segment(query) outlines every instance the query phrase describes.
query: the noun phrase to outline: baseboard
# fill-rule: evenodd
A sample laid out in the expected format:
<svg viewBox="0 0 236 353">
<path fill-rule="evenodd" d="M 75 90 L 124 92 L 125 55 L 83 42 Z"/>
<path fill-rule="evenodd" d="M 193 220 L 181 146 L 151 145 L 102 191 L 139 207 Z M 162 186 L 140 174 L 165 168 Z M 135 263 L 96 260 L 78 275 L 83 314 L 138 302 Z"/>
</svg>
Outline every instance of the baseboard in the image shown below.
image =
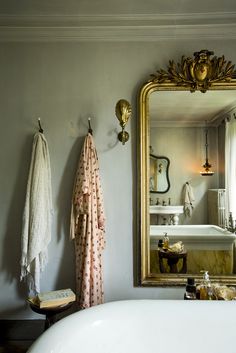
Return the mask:
<svg viewBox="0 0 236 353">
<path fill-rule="evenodd" d="M 0 320 L 0 343 L 3 343 L 9 341 L 20 341 L 24 342 L 29 341 L 33 341 L 39 337 L 43 332 L 44 330 L 44 325 L 45 321 L 43 320 Z"/>
</svg>

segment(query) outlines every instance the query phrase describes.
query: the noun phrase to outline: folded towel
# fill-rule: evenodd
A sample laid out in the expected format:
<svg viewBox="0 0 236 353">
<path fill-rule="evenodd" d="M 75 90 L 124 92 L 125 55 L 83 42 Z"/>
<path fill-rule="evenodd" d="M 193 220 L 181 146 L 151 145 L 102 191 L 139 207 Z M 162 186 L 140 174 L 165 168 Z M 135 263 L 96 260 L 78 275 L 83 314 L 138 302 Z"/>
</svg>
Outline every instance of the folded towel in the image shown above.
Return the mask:
<svg viewBox="0 0 236 353">
<path fill-rule="evenodd" d="M 179 241 L 173 244 L 168 247 L 168 251 L 174 253 L 180 253 L 184 251 L 184 246 L 182 242 L 183 241 Z"/>
<path fill-rule="evenodd" d="M 192 215 L 193 207 L 194 209 L 193 203 L 195 200 L 195 199 L 194 195 L 193 190 L 189 183 L 186 183 L 184 186 L 183 192 L 184 204 L 184 210 L 185 216 L 187 216 L 191 217 Z"/>
</svg>

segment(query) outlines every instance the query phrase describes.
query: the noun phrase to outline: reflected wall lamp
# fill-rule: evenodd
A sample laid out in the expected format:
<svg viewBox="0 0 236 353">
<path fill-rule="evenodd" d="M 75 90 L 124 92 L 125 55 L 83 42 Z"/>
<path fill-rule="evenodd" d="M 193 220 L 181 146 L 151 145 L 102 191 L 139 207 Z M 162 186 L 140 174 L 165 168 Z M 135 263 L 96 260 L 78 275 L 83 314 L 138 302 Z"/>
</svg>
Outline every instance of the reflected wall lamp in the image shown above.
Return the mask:
<svg viewBox="0 0 236 353">
<path fill-rule="evenodd" d="M 199 173 L 203 176 L 211 176 L 215 173 L 211 170 L 212 165 L 209 163 L 208 158 L 208 130 L 206 127 L 205 134 L 205 156 L 206 154 L 205 164 L 203 166 L 204 170 Z"/>
<path fill-rule="evenodd" d="M 119 141 L 121 141 L 123 145 L 129 140 L 129 135 L 127 131 L 125 131 L 125 127 L 128 121 L 131 116 L 132 110 L 131 105 L 127 100 L 123 99 L 122 99 L 117 102 L 115 109 L 116 116 L 119 121 L 122 130 L 123 131 L 119 132 L 118 137 Z"/>
</svg>

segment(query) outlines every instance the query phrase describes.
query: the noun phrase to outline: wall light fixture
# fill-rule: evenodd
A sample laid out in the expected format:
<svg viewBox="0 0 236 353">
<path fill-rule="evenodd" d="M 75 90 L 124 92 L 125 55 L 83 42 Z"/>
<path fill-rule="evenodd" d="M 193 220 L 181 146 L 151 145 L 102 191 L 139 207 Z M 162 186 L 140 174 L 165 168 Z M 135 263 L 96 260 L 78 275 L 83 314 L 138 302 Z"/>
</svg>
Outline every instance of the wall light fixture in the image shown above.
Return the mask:
<svg viewBox="0 0 236 353">
<path fill-rule="evenodd" d="M 125 127 L 128 121 L 131 116 L 132 110 L 131 105 L 127 100 L 123 99 L 122 99 L 117 102 L 115 109 L 116 116 L 120 123 L 122 130 L 118 135 L 119 142 L 120 141 L 121 141 L 123 145 L 129 140 L 129 135 L 127 131 L 125 131 Z"/>
</svg>

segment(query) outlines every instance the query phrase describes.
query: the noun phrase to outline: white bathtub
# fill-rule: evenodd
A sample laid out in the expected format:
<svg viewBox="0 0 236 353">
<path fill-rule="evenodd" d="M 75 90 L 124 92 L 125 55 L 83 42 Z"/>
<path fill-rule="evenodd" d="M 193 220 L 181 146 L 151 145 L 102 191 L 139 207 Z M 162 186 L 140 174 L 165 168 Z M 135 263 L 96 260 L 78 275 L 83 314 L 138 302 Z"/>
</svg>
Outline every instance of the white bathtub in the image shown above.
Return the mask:
<svg viewBox="0 0 236 353">
<path fill-rule="evenodd" d="M 187 249 L 189 250 L 193 249 L 198 250 L 227 250 L 232 251 L 236 237 L 236 235 L 231 233 L 226 230 L 214 225 L 180 225 L 172 226 L 150 225 L 150 245 L 152 250 L 156 249 L 158 240 L 163 238 L 165 232 L 169 237 L 171 243 L 178 241 L 182 241 Z"/>
<path fill-rule="evenodd" d="M 55 324 L 49 329 L 33 344 L 27 353 L 158 353 L 200 353 L 207 353 L 211 352 L 218 353 L 236 353 L 236 347 L 235 335 L 236 329 L 236 302 L 206 301 L 163 300 L 132 300 L 105 304 L 73 314 Z"/>
</svg>

